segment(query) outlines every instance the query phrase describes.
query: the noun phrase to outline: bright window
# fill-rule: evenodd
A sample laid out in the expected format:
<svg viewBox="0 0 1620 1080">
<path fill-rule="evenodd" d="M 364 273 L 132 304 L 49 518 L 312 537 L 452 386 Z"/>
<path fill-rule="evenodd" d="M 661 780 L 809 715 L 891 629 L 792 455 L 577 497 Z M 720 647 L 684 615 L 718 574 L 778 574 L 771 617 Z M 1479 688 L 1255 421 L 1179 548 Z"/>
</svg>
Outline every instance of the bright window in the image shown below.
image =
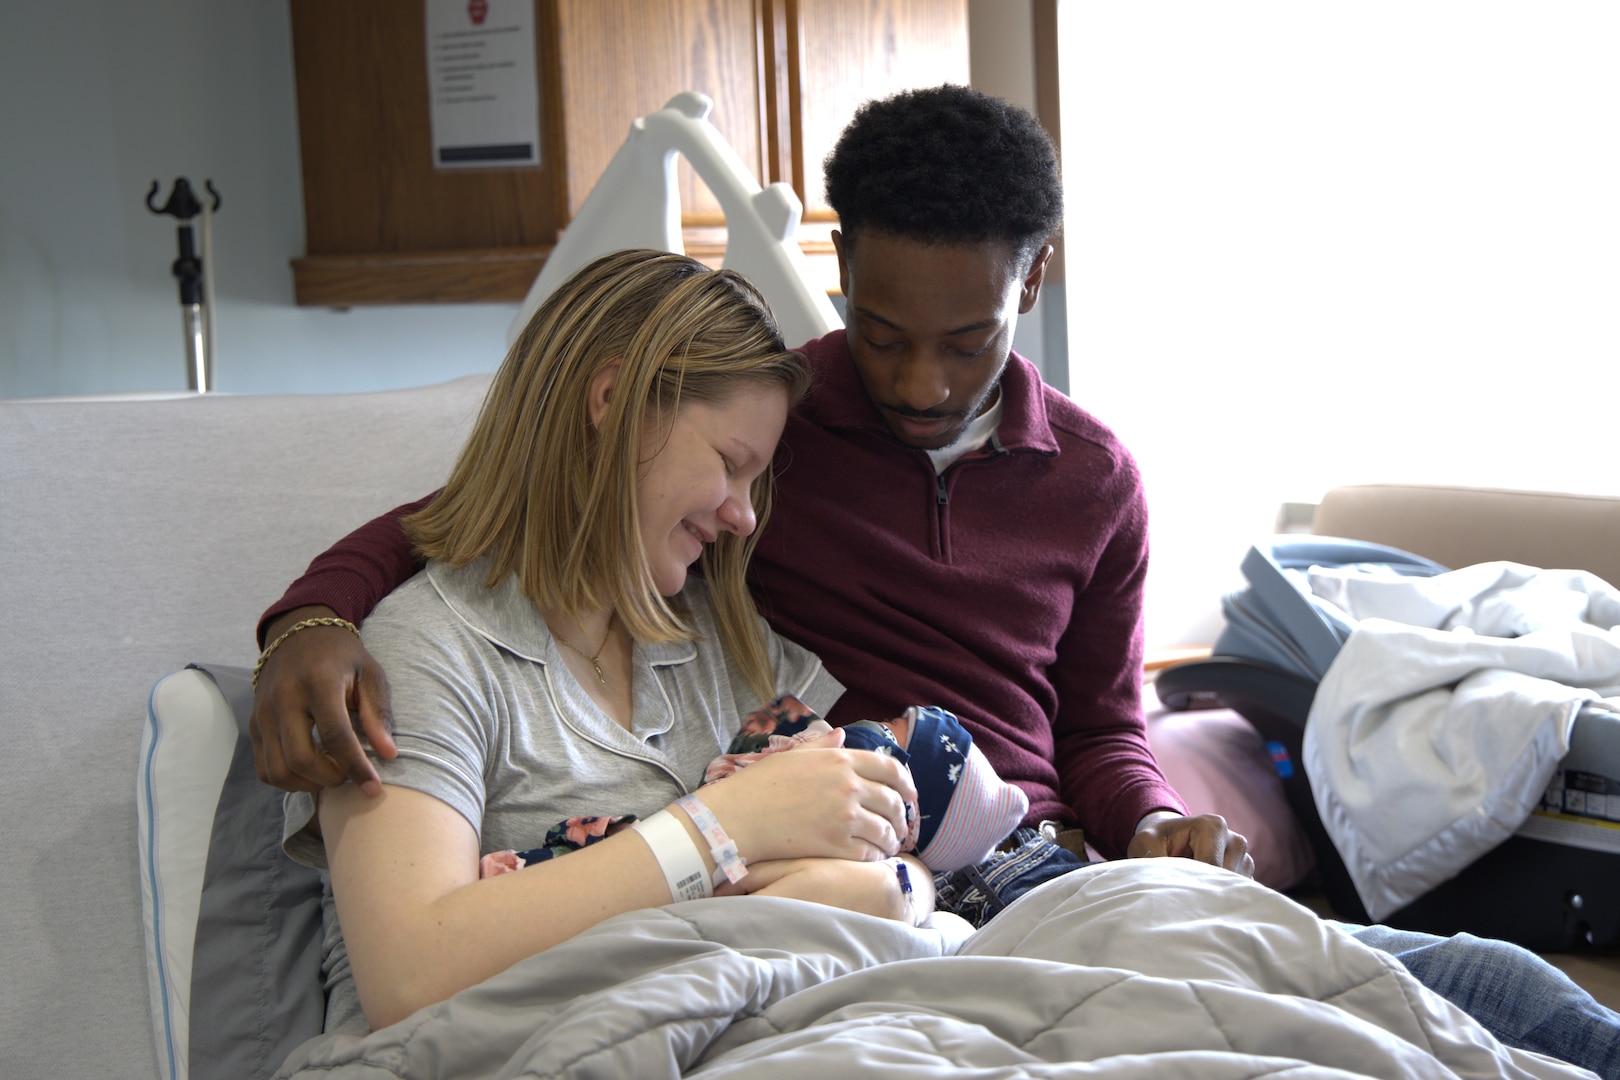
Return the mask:
<svg viewBox="0 0 1620 1080">
<path fill-rule="evenodd" d="M 1150 642 L 1184 641 L 1197 614 L 1213 607 L 1253 534 L 1269 532 L 1279 502 L 1314 499 L 1331 485 L 1382 480 L 1620 492 L 1620 5 L 1607 2 L 1137 2 L 1061 1 L 1062 131 L 1069 209 L 1067 232 L 1070 393 L 1117 429 L 1138 456 L 1148 480 L 1156 549 L 1149 610 Z"/>
</svg>

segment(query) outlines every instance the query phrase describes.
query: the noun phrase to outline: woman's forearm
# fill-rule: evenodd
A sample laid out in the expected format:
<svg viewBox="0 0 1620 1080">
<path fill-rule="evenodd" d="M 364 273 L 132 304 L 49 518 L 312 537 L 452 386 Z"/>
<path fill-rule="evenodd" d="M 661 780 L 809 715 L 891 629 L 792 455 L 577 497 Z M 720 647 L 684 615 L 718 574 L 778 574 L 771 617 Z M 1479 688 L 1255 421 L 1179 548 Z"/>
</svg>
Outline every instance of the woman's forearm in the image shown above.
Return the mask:
<svg viewBox="0 0 1620 1080">
<path fill-rule="evenodd" d="M 478 839 L 467 821 L 441 801 L 413 790 L 385 786 L 382 796 L 368 799 L 350 786 L 322 793 L 321 816 L 336 901 L 362 1007 L 373 1029 L 391 1024 L 618 914 L 669 903 L 672 896 L 647 842 L 627 831 L 569 855 L 510 874 L 478 880 Z M 710 874 L 714 863 L 698 844 Z"/>
<path fill-rule="evenodd" d="M 469 821 L 437 797 L 385 783 L 381 794 L 369 798 L 351 785 L 327 790 L 320 795 L 320 818 L 338 909 L 363 1009 L 373 1026 L 386 1026 L 617 914 L 672 902 L 662 868 L 645 839 L 627 832 L 516 873 L 478 880 L 479 838 Z M 856 859 L 887 875 L 887 884 L 868 876 L 865 902 L 835 904 L 862 911 L 874 902 L 892 908 L 899 894 L 892 866 L 881 865 L 899 846 L 906 800 L 915 801 L 915 789 L 897 761 L 871 752 L 826 749 L 773 756 L 702 790 L 707 804 L 746 861 Z M 711 880 L 716 865 L 707 843 L 683 811 L 672 810 Z M 916 885 L 927 887 L 926 871 L 918 871 Z"/>
<path fill-rule="evenodd" d="M 560 860 L 551 860 L 520 872 L 465 885 L 422 910 L 414 928 L 401 933 L 395 941 L 411 943 L 407 950 L 389 949 L 389 955 L 374 979 L 356 958 L 354 965 L 363 1006 L 374 1028 L 395 1022 L 503 971 L 519 960 L 563 942 L 619 913 L 669 904 L 670 894 L 645 844 L 638 837 L 622 835 Z"/>
</svg>

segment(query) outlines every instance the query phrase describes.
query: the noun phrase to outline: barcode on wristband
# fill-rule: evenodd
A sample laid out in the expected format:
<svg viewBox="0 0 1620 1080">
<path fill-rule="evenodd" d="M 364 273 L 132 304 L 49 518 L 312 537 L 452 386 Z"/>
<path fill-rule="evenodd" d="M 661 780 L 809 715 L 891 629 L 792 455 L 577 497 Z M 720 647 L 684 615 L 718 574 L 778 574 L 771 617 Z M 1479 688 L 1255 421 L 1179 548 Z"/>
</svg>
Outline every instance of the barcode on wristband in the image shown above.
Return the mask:
<svg viewBox="0 0 1620 1080">
<path fill-rule="evenodd" d="M 705 873 L 691 873 L 674 882 L 672 890 L 675 901 L 704 898 L 713 894 L 710 890 L 705 889 Z"/>
</svg>

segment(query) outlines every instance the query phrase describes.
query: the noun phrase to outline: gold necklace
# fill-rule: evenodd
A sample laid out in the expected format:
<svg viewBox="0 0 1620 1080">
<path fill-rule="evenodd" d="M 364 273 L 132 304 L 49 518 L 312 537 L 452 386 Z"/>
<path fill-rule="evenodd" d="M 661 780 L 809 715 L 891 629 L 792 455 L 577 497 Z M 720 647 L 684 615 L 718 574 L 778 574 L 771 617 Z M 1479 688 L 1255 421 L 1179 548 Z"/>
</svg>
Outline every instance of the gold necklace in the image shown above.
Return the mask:
<svg viewBox="0 0 1620 1080">
<path fill-rule="evenodd" d="M 603 640 L 593 655 L 588 655 L 562 635 L 554 630 L 552 632 L 557 641 L 586 659 L 592 666 L 600 684 L 605 687 L 605 677 L 599 660 L 611 635 L 613 624 L 616 614 L 616 610 L 610 614 Z"/>
</svg>

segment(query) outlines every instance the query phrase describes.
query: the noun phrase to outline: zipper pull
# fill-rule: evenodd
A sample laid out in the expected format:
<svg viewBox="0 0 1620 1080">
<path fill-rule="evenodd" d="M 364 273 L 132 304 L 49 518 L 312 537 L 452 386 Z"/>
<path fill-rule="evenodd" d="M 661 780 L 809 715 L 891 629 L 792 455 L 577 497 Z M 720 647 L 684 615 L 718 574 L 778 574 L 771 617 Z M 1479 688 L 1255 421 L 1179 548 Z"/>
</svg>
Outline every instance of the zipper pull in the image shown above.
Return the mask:
<svg viewBox="0 0 1620 1080">
<path fill-rule="evenodd" d="M 945 477 L 941 474 L 936 474 L 936 500 L 938 506 L 943 507 L 948 505 L 948 497 Z"/>
</svg>

